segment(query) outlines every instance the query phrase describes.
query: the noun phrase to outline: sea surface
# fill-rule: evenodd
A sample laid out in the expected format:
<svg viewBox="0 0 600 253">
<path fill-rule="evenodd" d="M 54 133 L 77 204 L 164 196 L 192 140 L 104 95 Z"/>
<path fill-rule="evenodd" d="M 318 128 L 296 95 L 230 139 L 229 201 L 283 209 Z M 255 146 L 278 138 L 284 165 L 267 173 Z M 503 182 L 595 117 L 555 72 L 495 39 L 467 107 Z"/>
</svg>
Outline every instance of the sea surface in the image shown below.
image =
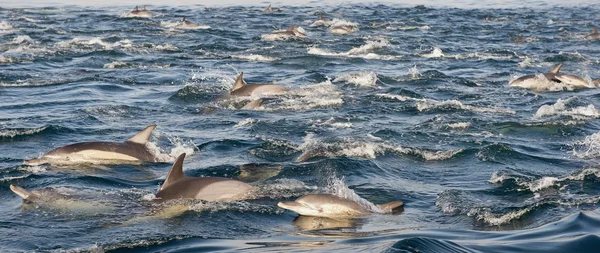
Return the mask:
<svg viewBox="0 0 600 253">
<path fill-rule="evenodd" d="M 0 252 L 277 252 L 597 252 L 600 248 L 600 89 L 579 89 L 538 79 L 531 90 L 509 86 L 510 81 L 524 75 L 546 72 L 559 63 L 565 63 L 561 71 L 590 80 L 600 78 L 600 41 L 584 38 L 600 20 L 600 4 L 570 6 L 538 4 L 534 7 L 486 8 L 484 3 L 475 8 L 386 4 L 279 5 L 273 13 L 262 13 L 267 4 L 220 6 L 191 5 L 187 6 L 149 5 L 151 18 L 129 17 L 132 6 L 109 5 L 89 7 L 73 5 L 24 8 L 0 7 L 0 214 Z M 157 125 L 149 144 L 167 160 L 161 163 L 119 165 L 25 166 L 23 160 L 36 158 L 57 147 L 84 141 L 124 141 L 152 123 Z M 174 157 L 185 152 L 184 172 L 190 176 L 219 176 L 247 181 L 260 189 L 252 200 L 226 203 L 185 200 L 158 204 L 152 199 L 169 170 Z M 400 215 L 375 214 L 362 219 L 342 220 L 302 217 L 277 207 L 277 202 L 316 192 L 337 194 L 368 205 L 400 200 L 406 204 Z M 256 97 L 226 97 L 240 71 L 248 83 L 276 83 L 291 89 L 286 95 L 272 97 L 256 110 L 238 109 Z M 11 183 L 44 195 L 43 201 L 27 203 L 8 189 Z M 269 33 L 298 24 L 309 38 L 274 36 Z M 332 26 L 352 26 L 353 33 L 342 35 L 329 33 Z M 178 21 L 184 16 L 198 27 L 182 27 Z M 322 11 L 327 21 L 315 22 Z"/>
</svg>

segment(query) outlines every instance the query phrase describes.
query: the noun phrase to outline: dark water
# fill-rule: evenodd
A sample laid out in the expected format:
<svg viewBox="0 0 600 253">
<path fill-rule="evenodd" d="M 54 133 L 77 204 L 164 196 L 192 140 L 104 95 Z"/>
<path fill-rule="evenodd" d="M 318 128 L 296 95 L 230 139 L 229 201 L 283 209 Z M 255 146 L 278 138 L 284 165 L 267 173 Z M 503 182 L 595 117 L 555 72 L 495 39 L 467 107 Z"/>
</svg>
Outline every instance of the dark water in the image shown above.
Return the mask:
<svg viewBox="0 0 600 253">
<path fill-rule="evenodd" d="M 262 14 L 262 7 L 151 7 L 153 18 L 128 18 L 124 9 L 115 7 L 80 7 L 0 9 L 0 211 L 0 251 L 154 251 L 171 252 L 226 251 L 481 252 L 597 252 L 600 242 L 600 171 L 596 165 L 600 157 L 599 93 L 596 89 L 574 90 L 550 83 L 537 83 L 538 91 L 507 86 L 510 80 L 522 75 L 547 71 L 560 61 L 565 63 L 562 71 L 589 79 L 600 77 L 600 41 L 584 38 L 598 22 L 599 6 L 498 9 L 416 8 L 412 6 L 348 5 L 328 7 L 284 7 L 272 14 Z M 158 206 L 150 200 L 170 168 L 170 163 L 108 166 L 23 166 L 23 160 L 37 157 L 54 148 L 79 141 L 123 141 L 151 123 L 158 125 L 151 142 L 163 156 L 189 153 L 184 165 L 187 175 L 229 177 L 249 181 L 261 190 L 254 200 L 230 203 L 187 201 L 168 203 L 174 207 L 183 206 L 184 214 L 160 213 L 166 206 Z M 354 193 L 371 202 L 405 201 L 405 209 L 400 215 L 376 215 L 353 221 L 306 218 L 275 207 L 276 202 L 312 192 L 327 192 L 355 197 Z M 249 83 L 275 82 L 293 90 L 288 94 L 271 100 L 256 110 L 235 110 L 253 97 L 221 100 L 241 70 Z M 334 24 L 358 26 L 357 32 L 345 35 L 330 34 L 325 26 L 311 27 L 321 9 Z M 310 35 L 308 39 L 273 40 L 266 33 L 298 23 Z M 25 203 L 8 189 L 11 183 L 45 194 L 45 202 Z M 201 26 L 196 29 L 181 29 L 176 22 L 182 16 Z M 524 37 L 525 43 L 514 43 L 516 35 Z"/>
</svg>

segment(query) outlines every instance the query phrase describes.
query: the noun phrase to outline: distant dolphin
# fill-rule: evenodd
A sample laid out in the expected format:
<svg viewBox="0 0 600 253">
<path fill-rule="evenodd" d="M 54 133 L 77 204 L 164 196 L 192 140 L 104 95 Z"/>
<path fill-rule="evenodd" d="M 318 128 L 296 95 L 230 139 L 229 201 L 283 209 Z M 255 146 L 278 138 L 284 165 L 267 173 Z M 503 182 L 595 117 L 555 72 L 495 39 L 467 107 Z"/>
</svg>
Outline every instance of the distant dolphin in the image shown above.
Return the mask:
<svg viewBox="0 0 600 253">
<path fill-rule="evenodd" d="M 185 157 L 185 153 L 177 158 L 170 171 L 165 181 L 156 195 L 161 201 L 173 199 L 188 198 L 198 199 L 208 201 L 233 201 L 247 199 L 254 191 L 254 187 L 250 185 L 234 179 L 215 177 L 188 177 L 184 175 L 182 165 Z"/>
<path fill-rule="evenodd" d="M 145 5 L 144 5 L 142 10 L 139 10 L 137 5 L 134 9 L 134 10 L 127 14 L 128 17 L 139 17 L 148 18 L 152 17 L 152 15 L 149 10 L 147 10 Z"/>
<path fill-rule="evenodd" d="M 243 72 L 241 72 L 237 78 L 235 84 L 234 84 L 230 93 L 231 96 L 241 96 L 264 95 L 279 95 L 283 94 L 289 90 L 284 87 L 274 84 L 247 84 L 243 79 Z"/>
<path fill-rule="evenodd" d="M 271 35 L 285 35 L 298 37 L 302 38 L 306 38 L 309 36 L 304 33 L 300 31 L 298 26 L 296 25 L 291 25 L 287 30 L 283 30 L 272 32 Z"/>
<path fill-rule="evenodd" d="M 587 37 L 584 38 L 592 40 L 595 39 L 600 39 L 600 33 L 598 33 L 597 29 L 598 28 L 594 26 L 591 33 L 585 36 Z"/>
<path fill-rule="evenodd" d="M 356 27 L 348 25 L 341 25 L 343 26 L 338 26 L 332 27 L 329 31 L 330 33 L 337 34 L 348 34 L 353 32 L 356 31 Z"/>
<path fill-rule="evenodd" d="M 293 211 L 301 215 L 334 218 L 351 218 L 367 216 L 372 213 L 368 209 L 353 201 L 328 194 L 309 194 L 292 201 L 286 201 L 277 203 L 279 207 Z M 384 204 L 377 205 L 387 213 L 391 213 L 403 206 L 403 201 L 395 201 Z"/>
<path fill-rule="evenodd" d="M 271 5 L 270 3 L 269 6 L 262 12 L 267 13 L 272 13 L 274 10 Z"/>
<path fill-rule="evenodd" d="M 188 21 L 187 21 L 185 16 L 183 16 L 179 26 L 183 28 L 198 28 L 199 26 Z"/>
<path fill-rule="evenodd" d="M 130 163 L 157 162 L 161 161 L 151 149 L 147 146 L 148 140 L 152 132 L 156 127 L 156 125 L 150 125 L 134 136 L 126 141 L 121 143 L 113 142 L 84 142 L 72 144 L 52 150 L 40 158 L 25 161 L 24 164 L 29 165 L 38 165 L 47 163 L 54 164 L 92 163 L 99 164 Z"/>
<path fill-rule="evenodd" d="M 550 81 L 570 85 L 576 88 L 594 88 L 595 86 L 587 81 L 577 76 L 565 74 L 560 74 L 559 72 L 563 64 L 564 63 L 559 63 L 561 64 L 556 65 L 553 69 L 548 72 L 543 74 L 546 79 Z M 527 75 L 519 78 L 511 82 L 508 86 L 513 86 L 526 88 L 530 88 L 530 83 L 536 79 L 537 75 Z"/>
</svg>

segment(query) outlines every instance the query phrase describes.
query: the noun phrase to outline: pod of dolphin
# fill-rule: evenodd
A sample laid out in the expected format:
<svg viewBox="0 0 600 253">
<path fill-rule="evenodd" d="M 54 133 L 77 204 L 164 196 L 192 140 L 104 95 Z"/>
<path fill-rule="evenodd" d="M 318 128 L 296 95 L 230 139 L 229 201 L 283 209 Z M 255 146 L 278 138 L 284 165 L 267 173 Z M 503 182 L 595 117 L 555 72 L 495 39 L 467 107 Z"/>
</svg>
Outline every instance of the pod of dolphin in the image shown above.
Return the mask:
<svg viewBox="0 0 600 253">
<path fill-rule="evenodd" d="M 123 142 L 85 142 L 72 144 L 54 149 L 38 158 L 24 161 L 24 165 L 39 165 L 43 164 L 60 165 L 89 164 L 137 164 L 153 162 L 165 162 L 148 147 L 148 140 L 157 125 L 150 125 L 131 138 Z M 187 198 L 209 201 L 224 202 L 245 200 L 257 190 L 254 186 L 234 179 L 217 177 L 187 177 L 183 171 L 183 164 L 186 154 L 184 153 L 177 157 L 166 178 L 156 195 L 158 201 Z M 374 211 L 353 200 L 343 198 L 329 194 L 309 194 L 292 201 L 280 201 L 277 206 L 305 216 L 332 218 L 354 218 L 367 216 Z M 563 64 L 560 63 L 546 73 L 525 75 L 514 80 L 509 83 L 510 87 L 533 88 L 534 83 L 541 80 L 563 84 L 576 88 L 592 88 L 600 86 L 600 79 L 589 81 L 574 75 L 560 73 Z M 238 75 L 231 91 L 223 97 L 250 96 L 267 96 L 282 95 L 290 90 L 274 83 L 268 84 L 248 84 L 244 81 L 243 72 Z M 10 185 L 10 190 L 26 201 L 35 201 L 44 197 L 38 194 L 15 185 Z M 403 208 L 403 201 L 393 201 L 388 203 L 377 205 L 378 213 L 395 213 Z M 308 37 L 299 26 L 292 25 L 286 30 L 276 31 L 270 34 L 304 38 Z M 144 5 L 141 11 L 137 6 L 126 16 L 134 17 L 151 18 L 152 14 Z M 347 26 L 332 27 L 329 32 L 336 34 L 345 34 L 355 31 L 355 27 Z M 267 98 L 262 97 L 248 103 L 239 109 L 257 109 Z M 600 35 L 595 26 L 591 33 L 584 37 L 590 40 L 600 39 Z M 181 27 L 193 28 L 199 26 L 188 21 L 183 17 L 181 21 Z M 278 10 L 269 5 L 263 12 L 270 13 Z M 323 22 L 327 21 L 321 13 L 319 18 L 316 22 Z M 524 42 L 522 38 L 517 37 L 515 42 L 519 43 Z"/>
</svg>

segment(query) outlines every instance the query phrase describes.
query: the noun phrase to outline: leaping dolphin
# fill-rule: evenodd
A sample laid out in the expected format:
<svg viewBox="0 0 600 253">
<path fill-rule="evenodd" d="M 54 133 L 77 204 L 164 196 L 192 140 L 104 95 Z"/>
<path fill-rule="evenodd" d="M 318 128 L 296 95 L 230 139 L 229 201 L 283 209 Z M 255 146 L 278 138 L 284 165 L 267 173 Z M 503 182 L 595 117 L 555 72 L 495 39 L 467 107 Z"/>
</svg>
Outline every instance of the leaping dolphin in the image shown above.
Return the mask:
<svg viewBox="0 0 600 253">
<path fill-rule="evenodd" d="M 566 74 L 560 74 L 559 72 L 563 64 L 563 63 L 556 65 L 553 69 L 548 72 L 542 75 L 549 81 L 566 84 L 571 86 L 575 88 L 594 88 L 595 85 L 577 76 Z M 527 75 L 519 78 L 511 82 L 508 86 L 513 86 L 527 88 L 531 88 L 532 82 L 534 82 L 537 76 L 538 75 Z"/>
<path fill-rule="evenodd" d="M 600 33 L 598 33 L 597 29 L 598 28 L 594 26 L 591 33 L 585 36 L 587 37 L 584 38 L 592 40 L 595 39 L 600 39 Z"/>
<path fill-rule="evenodd" d="M 284 87 L 274 84 L 247 84 L 243 79 L 243 72 L 241 72 L 236 79 L 236 81 L 231 90 L 230 95 L 235 96 L 270 95 L 279 95 L 283 94 L 289 90 Z M 261 100 L 258 105 L 263 102 Z"/>
<path fill-rule="evenodd" d="M 334 218 L 350 218 L 363 217 L 371 214 L 371 211 L 357 203 L 351 200 L 338 197 L 334 195 L 326 194 L 309 194 L 292 201 L 286 201 L 277 203 L 279 207 L 293 211 L 301 215 L 310 216 Z M 394 201 L 377 206 L 387 213 L 391 213 L 404 206 L 402 201 Z"/>
<path fill-rule="evenodd" d="M 219 201 L 223 202 L 247 199 L 254 191 L 254 187 L 250 185 L 234 179 L 215 177 L 188 177 L 184 175 L 182 166 L 185 156 L 185 152 L 176 159 L 165 181 L 156 195 L 156 197 L 162 201 L 166 200 L 184 198 L 190 198 L 208 201 Z"/>
<path fill-rule="evenodd" d="M 156 125 L 150 125 L 134 136 L 126 141 L 121 143 L 113 142 L 85 142 L 72 144 L 55 149 L 51 151 L 39 158 L 25 161 L 24 164 L 29 165 L 37 165 L 49 163 L 54 164 L 90 163 L 97 164 L 131 163 L 154 162 L 161 162 L 160 158 L 156 156 L 157 154 L 148 147 L 148 140 L 152 132 L 156 127 Z"/>
</svg>

